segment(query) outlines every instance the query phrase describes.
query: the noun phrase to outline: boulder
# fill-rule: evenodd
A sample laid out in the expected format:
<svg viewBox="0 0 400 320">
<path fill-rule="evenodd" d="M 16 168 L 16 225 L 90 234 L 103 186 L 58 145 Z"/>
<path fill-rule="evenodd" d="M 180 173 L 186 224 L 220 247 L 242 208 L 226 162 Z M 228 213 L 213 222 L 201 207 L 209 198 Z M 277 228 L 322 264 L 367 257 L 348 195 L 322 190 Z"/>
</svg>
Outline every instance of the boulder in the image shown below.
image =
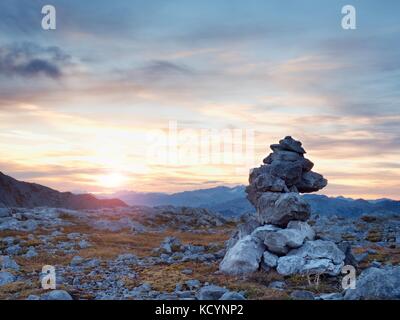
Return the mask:
<svg viewBox="0 0 400 320">
<path fill-rule="evenodd" d="M 291 293 L 291 298 L 295 300 L 313 300 L 315 299 L 315 295 L 312 292 L 304 290 L 296 290 Z"/>
<path fill-rule="evenodd" d="M 214 285 L 208 285 L 201 288 L 196 295 L 197 300 L 219 300 L 224 294 L 228 292 L 229 291 L 225 288 Z"/>
<path fill-rule="evenodd" d="M 269 251 L 276 254 L 280 255 L 284 255 L 288 253 L 289 249 L 287 245 L 288 240 L 287 236 L 278 232 L 271 232 L 265 237 L 264 242 L 264 243 Z"/>
<path fill-rule="evenodd" d="M 286 287 L 286 283 L 283 281 L 272 281 L 268 286 L 268 288 L 279 290 L 284 290 Z"/>
<path fill-rule="evenodd" d="M 220 299 L 218 300 L 246 300 L 244 296 L 241 294 L 237 292 L 233 292 L 229 291 L 229 292 L 224 293 Z"/>
<path fill-rule="evenodd" d="M 278 193 L 266 192 L 260 196 L 257 206 L 257 212 L 262 223 L 268 223 L 284 227 L 292 220 L 298 220 L 305 221 L 310 217 L 311 209 L 309 204 L 296 193 Z"/>
<path fill-rule="evenodd" d="M 269 174 L 263 173 L 265 174 L 260 174 L 254 181 L 254 185 L 256 190 L 259 192 L 265 192 L 269 191 L 274 192 L 283 192 L 287 190 L 287 187 L 284 180 L 281 178 L 273 175 L 269 173 Z"/>
<path fill-rule="evenodd" d="M 267 224 L 266 225 L 256 228 L 251 234 L 251 236 L 259 239 L 262 241 L 264 241 L 267 235 L 268 234 L 282 229 L 273 225 Z"/>
<path fill-rule="evenodd" d="M 294 229 L 280 229 L 279 231 L 267 233 L 264 239 L 264 243 L 268 249 L 270 251 L 279 255 L 285 254 L 291 249 L 295 248 L 299 248 L 304 242 L 305 238 L 305 234 L 298 230 Z"/>
<path fill-rule="evenodd" d="M 262 260 L 264 264 L 268 267 L 275 268 L 277 266 L 278 256 L 275 255 L 267 251 L 265 251 L 263 255 L 263 260 Z"/>
<path fill-rule="evenodd" d="M 363 271 L 357 280 L 355 289 L 347 289 L 344 298 L 346 300 L 357 300 L 395 299 L 400 299 L 400 266 L 391 267 L 390 265 L 384 268 L 369 268 Z"/>
<path fill-rule="evenodd" d="M 277 269 L 278 273 L 287 276 L 285 275 L 290 275 L 295 274 L 300 272 L 305 263 L 305 259 L 301 257 L 291 255 L 293 256 L 285 256 L 278 259 L 277 265 Z"/>
<path fill-rule="evenodd" d="M 278 259 L 277 271 L 281 274 L 285 275 L 289 275 L 297 273 L 302 274 L 326 274 L 334 276 L 339 275 L 344 264 L 345 255 L 333 242 L 320 240 L 315 241 L 306 241 L 304 245 L 298 249 L 291 250 L 287 255 Z"/>
<path fill-rule="evenodd" d="M 270 166 L 270 174 L 275 177 L 277 177 L 284 181 L 285 185 L 289 187 L 295 185 L 299 183 L 302 177 L 303 165 L 301 161 L 292 162 L 288 161 L 274 161 Z"/>
<path fill-rule="evenodd" d="M 295 185 L 300 193 L 308 193 L 315 192 L 322 189 L 327 186 L 327 180 L 321 175 L 315 172 L 311 171 L 309 172 L 304 172 L 301 177 L 300 181 Z"/>
<path fill-rule="evenodd" d="M 315 232 L 311 226 L 306 222 L 302 221 L 290 221 L 287 226 L 288 229 L 293 229 L 298 231 L 302 233 L 302 234 L 306 240 L 314 240 L 315 236 Z"/>
<path fill-rule="evenodd" d="M 41 300 L 73 300 L 70 294 L 64 290 L 53 290 L 48 293 L 44 294 L 41 296 Z"/>
<path fill-rule="evenodd" d="M 337 264 L 333 263 L 331 259 L 320 258 L 322 259 L 313 259 L 309 260 L 305 259 L 305 263 L 302 268 L 301 267 L 300 273 L 307 274 L 326 274 L 334 276 L 339 275 L 344 264 Z"/>
<path fill-rule="evenodd" d="M 313 241 L 306 241 L 304 245 L 301 248 L 293 250 L 288 255 L 296 255 L 304 258 L 311 259 L 322 259 L 326 258 L 332 260 L 332 262 L 336 264 L 340 264 L 344 262 L 345 257 L 344 253 L 337 247 L 335 243 L 331 241 L 319 240 Z"/>
<path fill-rule="evenodd" d="M 241 275 L 254 272 L 258 270 L 263 252 L 265 251 L 265 247 L 263 243 L 259 240 L 251 236 L 247 236 L 238 241 L 231 249 L 229 249 L 224 258 L 220 264 L 220 270 L 225 273 L 235 275 Z"/>
<path fill-rule="evenodd" d="M 299 230 L 295 229 L 291 229 L 287 228 L 287 229 L 280 230 L 276 233 L 278 233 L 286 237 L 287 241 L 286 242 L 286 246 L 290 248 L 299 248 L 304 242 L 305 238 L 305 234 Z"/>
</svg>

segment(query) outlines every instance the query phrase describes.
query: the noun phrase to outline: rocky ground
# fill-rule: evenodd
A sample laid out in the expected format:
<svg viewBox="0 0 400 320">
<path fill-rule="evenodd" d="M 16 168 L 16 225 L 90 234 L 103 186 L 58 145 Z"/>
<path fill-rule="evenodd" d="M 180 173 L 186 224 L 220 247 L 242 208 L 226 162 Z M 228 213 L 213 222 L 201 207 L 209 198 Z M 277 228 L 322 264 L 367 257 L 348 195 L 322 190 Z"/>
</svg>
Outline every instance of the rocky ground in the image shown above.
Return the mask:
<svg viewBox="0 0 400 320">
<path fill-rule="evenodd" d="M 125 208 L 78 211 L 46 208 L 28 209 L 0 209 L 0 299 L 224 299 L 343 299 L 341 284 L 342 276 L 325 275 L 315 279 L 302 275 L 283 276 L 274 270 L 262 269 L 246 276 L 230 276 L 219 272 L 219 265 L 226 252 L 231 235 L 237 233 L 237 225 L 243 233 L 252 232 L 248 216 L 241 217 L 241 221 L 225 218 L 208 210 L 167 207 L 152 208 L 144 207 L 129 207 Z M 387 288 L 400 283 L 399 266 L 400 258 L 400 215 L 384 216 L 365 215 L 355 219 L 332 216 L 312 216 L 309 221 L 316 232 L 316 239 L 332 240 L 341 248 L 357 267 L 358 287 L 364 290 L 368 283 L 380 282 L 377 289 L 382 298 L 400 298 L 400 292 Z M 43 265 L 52 265 L 56 268 L 57 291 L 46 291 L 41 288 L 41 273 Z M 356 291 L 346 296 L 351 299 L 369 298 L 365 292 Z M 384 296 L 389 291 L 393 297 Z"/>
</svg>

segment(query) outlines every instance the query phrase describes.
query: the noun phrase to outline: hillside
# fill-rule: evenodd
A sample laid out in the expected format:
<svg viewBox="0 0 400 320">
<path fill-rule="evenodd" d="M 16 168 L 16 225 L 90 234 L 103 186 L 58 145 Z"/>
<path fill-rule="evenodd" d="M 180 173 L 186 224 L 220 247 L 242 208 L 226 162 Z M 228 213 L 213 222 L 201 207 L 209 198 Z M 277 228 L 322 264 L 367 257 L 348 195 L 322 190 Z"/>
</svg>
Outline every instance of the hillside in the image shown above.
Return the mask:
<svg viewBox="0 0 400 320">
<path fill-rule="evenodd" d="M 0 172 L 0 207 L 22 207 L 26 208 L 43 207 L 65 208 L 78 210 L 85 209 L 96 209 L 110 207 L 123 207 L 127 205 L 124 202 L 118 199 L 98 199 L 90 194 L 84 194 L 76 195 L 69 192 L 60 192 L 55 190 L 38 184 L 19 181 Z"/>
</svg>

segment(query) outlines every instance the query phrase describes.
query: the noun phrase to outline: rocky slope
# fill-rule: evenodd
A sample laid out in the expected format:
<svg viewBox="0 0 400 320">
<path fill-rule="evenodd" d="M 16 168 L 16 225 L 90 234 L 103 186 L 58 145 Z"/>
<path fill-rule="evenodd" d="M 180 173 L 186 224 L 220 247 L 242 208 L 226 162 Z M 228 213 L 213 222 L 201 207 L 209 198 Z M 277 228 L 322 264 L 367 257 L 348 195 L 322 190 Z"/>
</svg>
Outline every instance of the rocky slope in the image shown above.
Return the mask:
<svg viewBox="0 0 400 320">
<path fill-rule="evenodd" d="M 69 192 L 59 192 L 50 188 L 37 184 L 19 181 L 0 172 L 0 207 L 19 207 L 30 208 L 47 206 L 48 207 L 75 209 L 95 209 L 107 207 L 126 207 L 126 204 L 122 201 L 118 199 L 98 199 L 92 195 L 88 194 L 84 194 L 76 195 Z"/>
<path fill-rule="evenodd" d="M 304 276 L 296 274 L 284 275 L 263 263 L 259 269 L 244 277 L 224 274 L 219 271 L 219 266 L 228 249 L 232 246 L 232 239 L 243 238 L 251 234 L 256 227 L 253 215 L 243 216 L 240 221 L 225 218 L 206 209 L 194 209 L 182 207 L 129 207 L 77 211 L 53 208 L 15 209 L 0 209 L 0 299 L 215 299 L 341 299 L 396 298 L 394 287 L 400 276 L 400 236 L 400 216 L 368 216 L 350 218 L 314 216 L 307 222 L 314 227 L 316 240 L 331 241 L 348 257 L 353 256 L 360 281 L 356 291 L 346 292 L 341 288 L 342 276 L 321 275 L 318 283 L 311 282 Z M 41 272 L 44 265 L 53 265 L 56 271 L 57 290 L 51 291 L 42 289 L 40 279 L 44 276 Z M 268 264 L 274 259 L 263 258 Z"/>
</svg>

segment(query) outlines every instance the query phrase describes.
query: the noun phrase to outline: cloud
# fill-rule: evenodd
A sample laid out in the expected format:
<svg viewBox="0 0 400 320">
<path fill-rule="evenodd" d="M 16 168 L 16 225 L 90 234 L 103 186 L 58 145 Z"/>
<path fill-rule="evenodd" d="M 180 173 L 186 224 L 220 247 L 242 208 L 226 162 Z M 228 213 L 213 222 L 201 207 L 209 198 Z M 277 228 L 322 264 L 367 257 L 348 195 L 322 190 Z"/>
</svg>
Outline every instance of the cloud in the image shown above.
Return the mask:
<svg viewBox="0 0 400 320">
<path fill-rule="evenodd" d="M 55 79 L 60 78 L 63 74 L 63 67 L 70 63 L 70 56 L 66 54 L 58 47 L 44 47 L 28 42 L 18 44 L 14 44 L 0 47 L 0 74 L 3 74 L 7 76 L 30 77 L 44 76 Z"/>
<path fill-rule="evenodd" d="M 142 69 L 147 75 L 154 76 L 161 76 L 165 75 L 178 74 L 189 75 L 193 73 L 191 69 L 186 66 L 182 64 L 178 64 L 167 61 L 161 60 L 154 60 L 156 61 L 152 61 Z"/>
</svg>

